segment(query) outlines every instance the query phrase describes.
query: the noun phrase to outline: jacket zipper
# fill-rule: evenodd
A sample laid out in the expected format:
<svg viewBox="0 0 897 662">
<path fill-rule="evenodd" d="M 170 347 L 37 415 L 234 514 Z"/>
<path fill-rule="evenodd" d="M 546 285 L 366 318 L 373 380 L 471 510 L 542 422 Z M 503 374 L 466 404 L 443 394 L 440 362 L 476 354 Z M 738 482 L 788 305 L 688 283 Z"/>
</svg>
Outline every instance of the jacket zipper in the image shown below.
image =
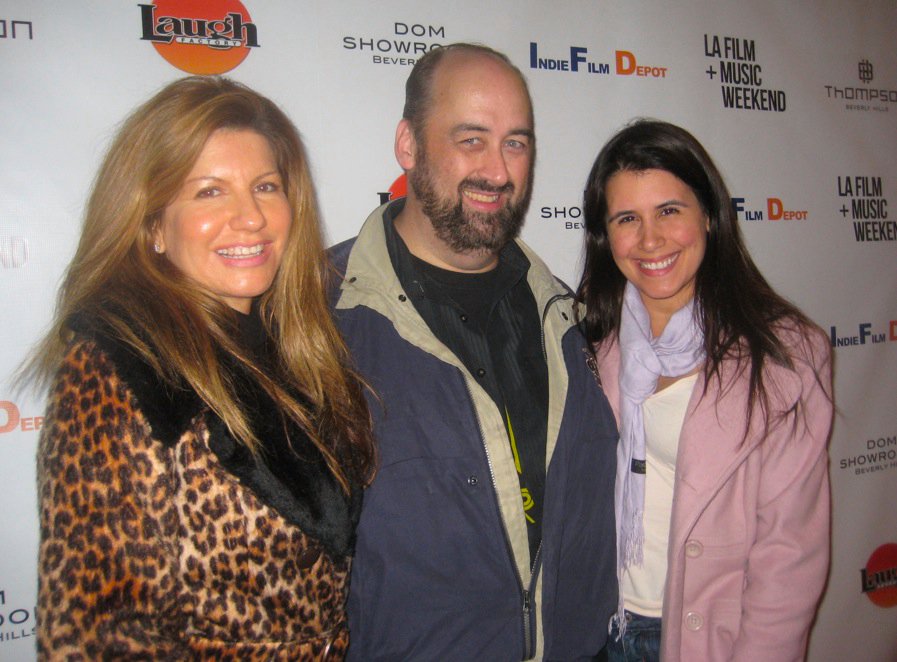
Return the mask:
<svg viewBox="0 0 897 662">
<path fill-rule="evenodd" d="M 532 605 L 531 594 L 535 587 L 537 563 L 532 565 L 529 588 L 525 588 L 522 577 L 517 567 L 513 548 L 510 542 L 504 519 L 500 517 L 502 532 L 507 552 L 510 559 L 522 598 L 521 605 L 521 613 L 523 622 L 524 648 L 523 660 L 528 660 L 532 658 L 535 646 L 532 640 Z M 479 414 L 475 406 L 473 406 L 477 427 L 486 457 L 493 489 L 493 495 L 500 516 L 502 511 L 497 492 L 497 488 L 492 460 L 482 429 Z M 475 402 L 471 390 L 465 378 L 465 383 L 471 403 Z M 541 543 L 536 555 L 537 562 L 540 555 Z M 543 332 L 543 346 L 544 344 L 544 330 Z"/>
<path fill-rule="evenodd" d="M 542 542 L 540 540 L 531 569 L 530 584 L 528 589 L 523 590 L 523 604 L 524 642 L 524 660 L 528 660 L 533 657 L 535 650 L 535 640 L 533 627 L 534 614 L 531 613 L 532 603 L 531 597 L 536 587 L 538 574 L 540 569 Z"/>
<path fill-rule="evenodd" d="M 528 588 L 524 587 L 523 579 L 517 567 L 516 558 L 512 547 L 504 520 L 500 516 L 501 522 L 501 527 L 506 549 L 517 580 L 521 596 L 521 614 L 523 623 L 524 651 L 523 660 L 531 660 L 535 652 L 532 604 L 532 595 L 535 591 L 540 570 L 542 544 L 541 540 L 530 570 L 530 579 Z M 496 508 L 501 516 L 502 512 L 499 500 L 492 459 L 486 444 L 478 411 L 474 405 L 474 411 L 477 427 L 485 454 L 492 484 Z M 571 298 L 571 294 L 554 294 L 546 303 L 542 311 L 540 332 L 543 357 L 547 361 L 547 353 L 545 337 L 545 323 L 550 309 L 556 301 Z M 472 391 L 465 378 L 465 384 L 471 403 L 474 402 Z"/>
<path fill-rule="evenodd" d="M 523 618 L 524 640 L 524 651 L 523 660 L 529 660 L 532 656 L 532 628 L 531 599 L 530 590 L 524 589 L 523 594 L 522 612 Z"/>
<path fill-rule="evenodd" d="M 521 596 L 521 615 L 523 626 L 523 660 L 531 660 L 535 652 L 532 603 L 532 595 L 535 591 L 538 575 L 540 568 L 542 544 L 541 540 L 532 564 L 529 585 L 525 587 L 522 577 L 517 567 L 513 548 L 510 541 L 506 526 L 502 517 L 501 527 L 506 549 L 517 580 Z M 493 489 L 493 497 L 500 515 L 502 511 L 499 500 L 492 459 L 486 444 L 478 411 L 474 405 L 474 411 L 477 427 L 486 457 Z M 556 301 L 569 298 L 569 294 L 558 294 L 551 297 L 543 309 L 541 324 L 541 345 L 543 356 L 547 362 L 547 352 L 545 340 L 545 324 L 550 308 Z M 470 387 L 465 379 L 465 384 L 471 403 L 475 402 Z"/>
<path fill-rule="evenodd" d="M 538 574 L 540 570 L 542 543 L 541 539 L 531 568 L 530 584 L 528 589 L 523 589 L 523 599 L 522 608 L 524 628 L 524 661 L 532 658 L 535 652 L 535 645 L 533 627 L 533 620 L 531 594 L 535 592 Z M 540 331 L 543 357 L 547 364 L 547 353 L 545 331 L 545 325 L 550 309 L 556 301 L 570 298 L 569 294 L 555 294 L 546 303 L 542 312 L 541 326 Z M 487 449 L 487 458 L 489 462 L 490 472 L 492 471 L 491 458 L 489 458 Z"/>
</svg>

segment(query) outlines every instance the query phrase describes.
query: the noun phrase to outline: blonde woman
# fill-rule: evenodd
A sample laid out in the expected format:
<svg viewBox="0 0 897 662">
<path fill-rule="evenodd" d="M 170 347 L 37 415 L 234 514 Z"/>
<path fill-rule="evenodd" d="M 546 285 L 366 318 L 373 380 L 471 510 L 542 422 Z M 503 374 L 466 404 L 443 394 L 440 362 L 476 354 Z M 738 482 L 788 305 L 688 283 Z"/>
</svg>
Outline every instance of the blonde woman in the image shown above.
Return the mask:
<svg viewBox="0 0 897 662">
<path fill-rule="evenodd" d="M 122 125 L 99 171 L 87 208 L 81 240 L 62 286 L 54 324 L 29 366 L 32 374 L 53 384 L 38 457 L 41 540 L 39 562 L 38 657 L 177 659 L 203 657 L 246 660 L 341 658 L 349 642 L 345 622 L 346 583 L 363 486 L 372 476 L 373 452 L 366 401 L 327 311 L 321 239 L 309 171 L 297 130 L 272 102 L 230 79 L 193 77 L 171 83 L 134 112 Z"/>
</svg>

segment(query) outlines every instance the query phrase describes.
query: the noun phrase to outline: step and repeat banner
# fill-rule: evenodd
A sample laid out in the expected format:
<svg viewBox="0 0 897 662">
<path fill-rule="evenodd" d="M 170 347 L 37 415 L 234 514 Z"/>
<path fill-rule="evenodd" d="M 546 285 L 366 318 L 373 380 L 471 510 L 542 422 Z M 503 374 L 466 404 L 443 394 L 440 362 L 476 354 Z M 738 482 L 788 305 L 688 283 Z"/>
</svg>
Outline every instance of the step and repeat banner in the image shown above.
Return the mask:
<svg viewBox="0 0 897 662">
<path fill-rule="evenodd" d="M 575 285 L 581 268 L 582 226 L 581 197 L 589 167 L 606 138 L 635 116 L 659 117 L 686 127 L 704 143 L 726 176 L 751 252 L 770 282 L 829 332 L 835 355 L 837 415 L 829 453 L 834 503 L 831 576 L 810 642 L 810 661 L 897 661 L 897 155 L 897 7 L 893 0 L 722 3 L 705 0 L 613 2 L 609 0 L 454 0 L 449 2 L 248 0 L 81 1 L 0 0 L 0 464 L 0 660 L 34 659 L 37 525 L 35 490 L 35 453 L 43 415 L 43 395 L 15 389 L 8 379 L 51 319 L 58 282 L 77 242 L 85 198 L 108 142 L 125 115 L 162 85 L 187 73 L 225 73 L 276 100 L 298 125 L 308 148 L 329 244 L 354 235 L 369 212 L 402 185 L 392 149 L 409 69 L 422 53 L 454 41 L 482 42 L 506 53 L 529 79 L 535 106 L 538 154 L 532 203 L 523 236 L 561 277 Z"/>
</svg>

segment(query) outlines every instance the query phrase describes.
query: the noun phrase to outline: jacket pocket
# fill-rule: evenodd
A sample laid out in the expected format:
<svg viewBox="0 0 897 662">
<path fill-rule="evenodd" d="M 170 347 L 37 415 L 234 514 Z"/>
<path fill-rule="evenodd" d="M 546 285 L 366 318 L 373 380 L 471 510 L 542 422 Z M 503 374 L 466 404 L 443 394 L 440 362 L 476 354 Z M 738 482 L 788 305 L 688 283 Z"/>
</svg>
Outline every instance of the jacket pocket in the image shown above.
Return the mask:
<svg viewBox="0 0 897 662">
<path fill-rule="evenodd" d="M 722 660 L 729 659 L 739 632 L 741 617 L 741 599 L 721 599 L 712 602 L 708 613 L 710 619 L 708 637 L 708 646 L 706 660 Z"/>
</svg>

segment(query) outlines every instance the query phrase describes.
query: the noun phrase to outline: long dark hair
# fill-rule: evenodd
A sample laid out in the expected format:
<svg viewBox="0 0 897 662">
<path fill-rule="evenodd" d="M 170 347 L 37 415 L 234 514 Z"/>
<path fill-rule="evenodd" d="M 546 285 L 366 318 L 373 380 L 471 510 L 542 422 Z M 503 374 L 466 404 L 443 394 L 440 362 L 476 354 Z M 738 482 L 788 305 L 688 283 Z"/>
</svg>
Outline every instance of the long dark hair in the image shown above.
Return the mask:
<svg viewBox="0 0 897 662">
<path fill-rule="evenodd" d="M 744 243 L 730 195 L 719 171 L 701 144 L 686 130 L 662 121 L 639 119 L 628 125 L 611 138 L 601 150 L 589 174 L 583 205 L 586 232 L 584 270 L 577 294 L 585 310 L 580 309 L 580 322 L 587 339 L 595 346 L 618 335 L 626 279 L 614 262 L 608 237 L 606 186 L 611 177 L 621 171 L 661 170 L 671 173 L 691 188 L 710 222 L 704 258 L 697 271 L 695 285 L 695 313 L 705 336 L 705 385 L 714 377 L 721 379 L 720 367 L 724 359 L 737 360 L 739 370 L 749 365 L 749 391 L 746 429 L 758 404 L 769 429 L 769 395 L 763 372 L 767 361 L 793 370 L 792 352 L 777 332 L 796 328 L 804 337 L 810 332 L 823 333 L 801 311 L 774 291 L 752 260 Z"/>
</svg>

